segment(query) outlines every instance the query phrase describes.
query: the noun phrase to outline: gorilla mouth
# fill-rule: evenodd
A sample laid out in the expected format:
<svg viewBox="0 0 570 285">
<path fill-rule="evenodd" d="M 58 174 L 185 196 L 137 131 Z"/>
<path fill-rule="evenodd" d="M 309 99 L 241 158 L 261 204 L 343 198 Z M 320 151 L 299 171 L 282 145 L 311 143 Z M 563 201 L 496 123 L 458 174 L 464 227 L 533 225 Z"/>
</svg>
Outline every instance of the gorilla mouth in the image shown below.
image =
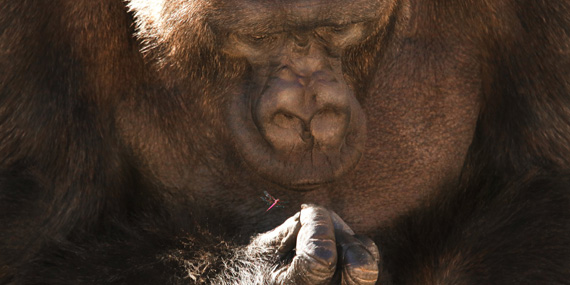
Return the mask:
<svg viewBox="0 0 570 285">
<path fill-rule="evenodd" d="M 290 149 L 279 149 L 272 145 L 263 134 L 255 120 L 251 110 L 251 101 L 248 95 L 242 94 L 231 97 L 230 101 L 227 121 L 233 137 L 235 148 L 247 166 L 263 178 L 288 189 L 300 191 L 308 191 L 316 189 L 325 184 L 331 183 L 355 168 L 361 157 L 363 152 L 365 137 L 365 126 L 363 113 L 357 104 L 358 110 L 353 111 L 349 120 L 347 130 L 340 144 L 333 148 L 325 147 L 318 143 L 296 148 L 293 144 Z"/>
</svg>

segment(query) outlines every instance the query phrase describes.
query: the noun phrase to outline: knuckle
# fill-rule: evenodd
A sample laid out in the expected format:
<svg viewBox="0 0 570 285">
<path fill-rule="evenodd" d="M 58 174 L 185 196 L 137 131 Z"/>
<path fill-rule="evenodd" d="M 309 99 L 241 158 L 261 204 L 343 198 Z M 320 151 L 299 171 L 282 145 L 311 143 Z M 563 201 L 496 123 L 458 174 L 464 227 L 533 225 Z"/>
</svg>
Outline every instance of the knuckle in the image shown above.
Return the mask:
<svg viewBox="0 0 570 285">
<path fill-rule="evenodd" d="M 362 244 L 372 255 L 377 262 L 379 262 L 381 258 L 379 250 L 377 246 L 374 242 L 374 241 L 367 237 L 362 235 L 355 235 L 354 237 L 359 240 Z"/>
<path fill-rule="evenodd" d="M 378 277 L 378 263 L 372 254 L 362 246 L 358 245 L 354 245 L 347 248 L 343 254 L 344 278 L 351 280 L 348 284 L 375 284 Z"/>
<path fill-rule="evenodd" d="M 300 232 L 299 231 L 298 239 L 300 242 L 309 243 L 313 242 L 315 240 L 334 240 L 334 232 L 332 227 L 330 224 L 322 223 L 312 223 L 304 225 Z"/>
<path fill-rule="evenodd" d="M 337 259 L 336 245 L 334 241 L 330 240 L 314 239 L 308 244 L 302 247 L 299 253 L 300 257 L 310 262 L 309 263 L 310 267 L 316 270 L 323 270 L 327 271 L 332 270 L 336 267 Z"/>
</svg>

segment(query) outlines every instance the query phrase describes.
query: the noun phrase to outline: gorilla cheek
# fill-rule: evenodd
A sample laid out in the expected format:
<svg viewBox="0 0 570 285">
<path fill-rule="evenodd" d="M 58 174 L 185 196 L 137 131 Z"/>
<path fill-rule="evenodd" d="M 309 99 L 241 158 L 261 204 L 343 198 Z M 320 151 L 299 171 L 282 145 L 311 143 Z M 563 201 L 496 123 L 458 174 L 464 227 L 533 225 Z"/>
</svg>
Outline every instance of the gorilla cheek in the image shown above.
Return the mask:
<svg viewBox="0 0 570 285">
<path fill-rule="evenodd" d="M 283 67 L 270 76 L 263 87 L 256 87 L 242 93 L 232 96 L 227 119 L 238 151 L 248 166 L 264 178 L 288 188 L 299 190 L 308 190 L 333 181 L 354 168 L 359 160 L 363 151 L 366 131 L 364 114 L 350 87 L 345 82 L 340 72 L 335 74 L 332 70 L 318 70 L 311 72 L 311 76 L 300 76 L 293 68 Z"/>
</svg>

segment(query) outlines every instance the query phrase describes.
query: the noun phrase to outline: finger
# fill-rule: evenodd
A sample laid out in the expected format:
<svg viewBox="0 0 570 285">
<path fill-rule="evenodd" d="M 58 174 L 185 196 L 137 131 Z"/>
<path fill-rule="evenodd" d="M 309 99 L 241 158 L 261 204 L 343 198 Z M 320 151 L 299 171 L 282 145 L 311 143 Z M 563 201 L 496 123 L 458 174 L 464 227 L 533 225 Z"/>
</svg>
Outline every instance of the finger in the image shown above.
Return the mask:
<svg viewBox="0 0 570 285">
<path fill-rule="evenodd" d="M 330 210 L 329 212 L 330 212 L 333 223 L 335 229 L 343 231 L 351 235 L 354 235 L 354 233 L 352 229 L 337 215 L 334 211 Z"/>
<path fill-rule="evenodd" d="M 339 263 L 342 269 L 342 284 L 361 285 L 375 284 L 378 278 L 378 260 L 374 254 L 367 249 L 370 244 L 366 245 L 359 239 L 348 233 L 337 229 L 336 233 L 337 243 L 339 246 Z"/>
<path fill-rule="evenodd" d="M 289 267 L 278 270 L 275 276 L 277 283 L 308 284 L 325 284 L 329 282 L 333 275 L 336 267 L 337 259 L 336 244 L 333 224 L 328 210 L 320 207 L 304 205 L 300 215 L 301 228 L 297 236 L 296 255 Z"/>
<path fill-rule="evenodd" d="M 380 256 L 378 248 L 374 242 L 369 238 L 365 236 L 356 234 L 353 231 L 334 211 L 330 211 L 332 220 L 336 230 L 340 230 L 352 235 L 359 240 L 370 253 L 374 256 L 375 260 L 380 261 Z"/>
<path fill-rule="evenodd" d="M 365 236 L 361 235 L 354 235 L 354 237 L 358 239 L 364 246 L 373 256 L 374 258 L 377 262 L 379 265 L 381 260 L 379 250 L 376 244 L 369 238 Z"/>
<path fill-rule="evenodd" d="M 255 239 L 254 244 L 260 247 L 269 248 L 276 248 L 278 254 L 282 255 L 292 250 L 296 242 L 296 238 L 301 227 L 300 218 L 300 211 L 293 216 L 286 220 L 284 223 L 272 230 L 260 235 Z"/>
<path fill-rule="evenodd" d="M 278 248 L 278 254 L 283 255 L 294 249 L 296 242 L 297 237 L 299 232 L 301 228 L 300 218 L 300 212 L 288 219 L 292 221 L 290 221 L 288 227 L 289 230 L 281 237 L 283 237 L 280 244 Z M 285 225 L 288 222 L 286 221 Z"/>
</svg>

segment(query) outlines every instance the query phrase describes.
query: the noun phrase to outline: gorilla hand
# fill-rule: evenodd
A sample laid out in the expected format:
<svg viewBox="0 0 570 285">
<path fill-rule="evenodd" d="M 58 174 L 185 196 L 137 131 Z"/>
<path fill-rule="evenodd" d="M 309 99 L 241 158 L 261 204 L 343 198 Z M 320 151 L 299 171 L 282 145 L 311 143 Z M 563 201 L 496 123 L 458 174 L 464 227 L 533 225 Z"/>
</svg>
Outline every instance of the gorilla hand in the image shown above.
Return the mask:
<svg viewBox="0 0 570 285">
<path fill-rule="evenodd" d="M 337 214 L 321 207 L 304 205 L 301 211 L 273 230 L 258 236 L 249 247 L 253 250 L 263 248 L 266 253 L 268 248 L 273 248 L 282 260 L 290 260 L 273 269 L 270 275 L 271 283 L 284 284 L 326 284 L 342 282 L 342 284 L 375 284 L 378 277 L 379 252 L 375 244 L 369 239 L 365 237 L 355 236 L 353 232 L 348 226 Z M 286 256 L 293 256 L 291 260 Z"/>
</svg>

